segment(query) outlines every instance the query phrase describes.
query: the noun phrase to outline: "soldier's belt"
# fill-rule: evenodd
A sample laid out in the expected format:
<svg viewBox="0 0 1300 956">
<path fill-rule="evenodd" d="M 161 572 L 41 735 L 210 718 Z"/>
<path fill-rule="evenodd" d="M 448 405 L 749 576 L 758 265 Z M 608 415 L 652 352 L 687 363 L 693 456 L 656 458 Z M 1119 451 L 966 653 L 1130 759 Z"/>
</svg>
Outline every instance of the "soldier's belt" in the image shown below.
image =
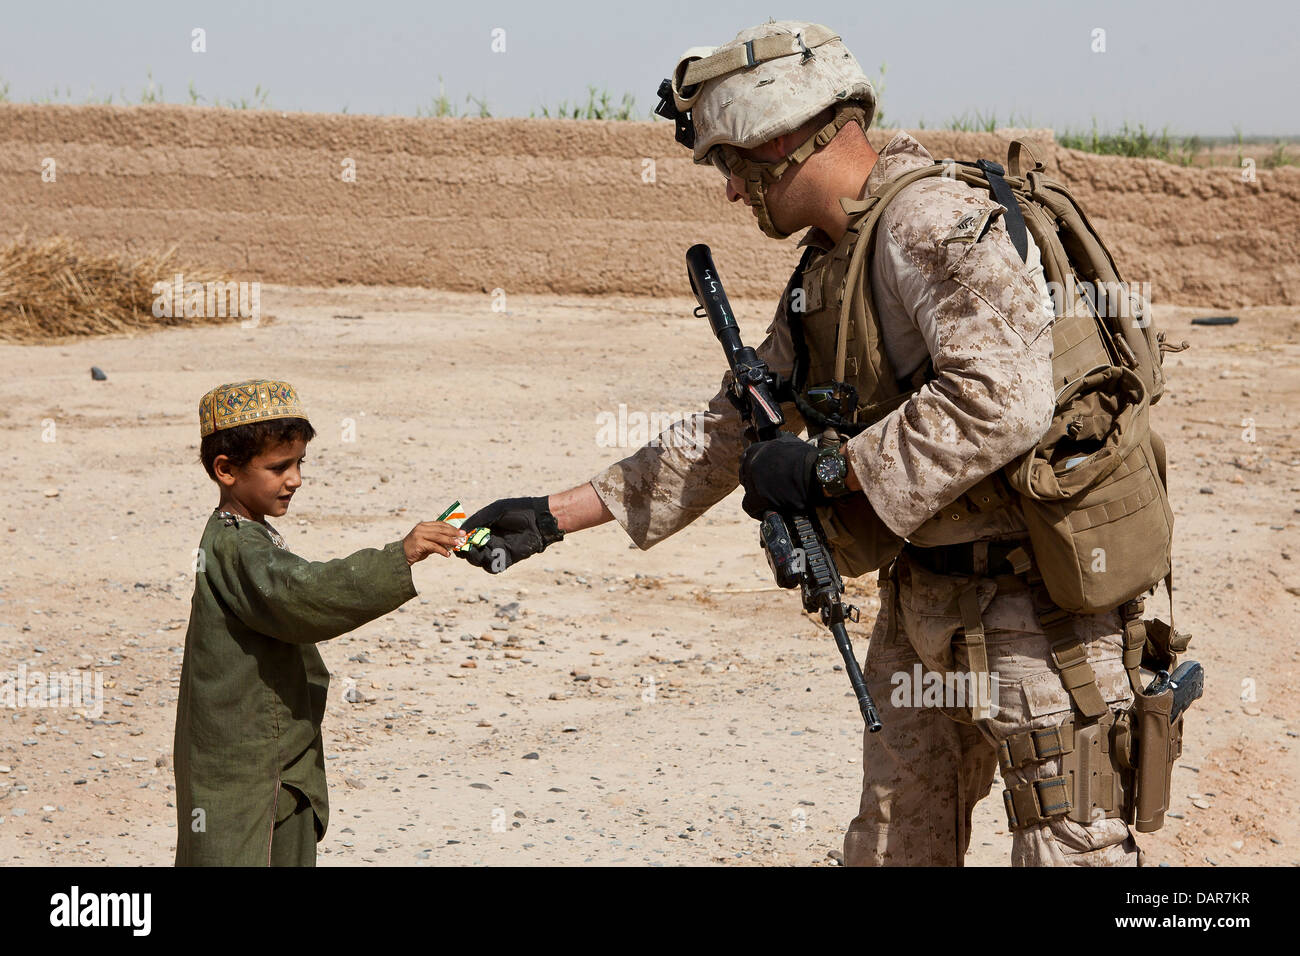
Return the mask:
<svg viewBox="0 0 1300 956">
<path fill-rule="evenodd" d="M 1032 565 L 1030 553 L 1022 541 L 977 541 L 925 548 L 906 543 L 903 549 L 905 554 L 932 573 L 947 575 L 979 575 L 983 576 L 1024 575 Z"/>
</svg>

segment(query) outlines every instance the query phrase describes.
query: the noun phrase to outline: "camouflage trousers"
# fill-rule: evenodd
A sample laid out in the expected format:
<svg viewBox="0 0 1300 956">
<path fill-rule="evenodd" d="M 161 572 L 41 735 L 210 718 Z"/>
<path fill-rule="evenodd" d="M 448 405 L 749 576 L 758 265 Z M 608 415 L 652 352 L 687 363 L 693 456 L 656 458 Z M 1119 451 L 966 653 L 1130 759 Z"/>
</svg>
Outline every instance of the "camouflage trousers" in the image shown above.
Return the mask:
<svg viewBox="0 0 1300 956">
<path fill-rule="evenodd" d="M 1015 579 L 938 575 L 909 559 L 905 552 L 880 582 L 880 607 L 863 670 L 884 726 L 877 734 L 864 733 L 864 777 L 860 811 L 848 828 L 844 844 L 845 865 L 881 866 L 898 865 L 961 866 L 969 846 L 973 807 L 990 792 L 997 766 L 997 744 L 1012 734 L 1060 725 L 1071 715 L 1070 700 L 1049 658 L 1049 643 L 1036 618 L 1029 591 Z M 1061 817 L 1013 832 L 1012 866 L 1136 866 L 1139 852 L 1127 825 L 1121 819 L 1099 819 L 1088 825 Z M 917 693 L 914 682 L 920 674 L 967 674 L 968 656 L 956 595 L 974 581 L 981 609 L 990 675 L 996 675 L 988 716 L 972 720 L 971 700 L 933 699 Z M 1113 711 L 1125 708 L 1133 696 L 1122 662 L 1122 630 L 1117 612 L 1073 618 L 1073 629 L 1086 648 L 1102 694 Z M 1060 759 L 1051 759 L 1008 772 L 1004 783 L 1014 785 L 1060 774 Z"/>
</svg>

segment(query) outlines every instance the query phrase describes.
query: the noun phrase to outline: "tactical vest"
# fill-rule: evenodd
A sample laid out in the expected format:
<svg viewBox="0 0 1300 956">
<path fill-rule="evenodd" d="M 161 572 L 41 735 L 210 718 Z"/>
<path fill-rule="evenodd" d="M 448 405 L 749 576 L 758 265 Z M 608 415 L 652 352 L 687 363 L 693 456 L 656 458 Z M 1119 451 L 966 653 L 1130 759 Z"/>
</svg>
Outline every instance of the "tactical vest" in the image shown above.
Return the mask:
<svg viewBox="0 0 1300 956">
<path fill-rule="evenodd" d="M 1036 447 L 973 486 L 910 535 L 911 544 L 929 546 L 1027 533 L 1035 564 L 1057 606 L 1067 613 L 1093 613 L 1113 609 L 1170 577 L 1173 517 L 1167 499 L 1163 445 L 1149 428 L 1149 407 L 1163 392 L 1162 352 L 1174 351 L 1153 328 L 1142 301 L 1097 292 L 1124 288 L 1113 260 L 1079 206 L 1062 185 L 1044 178 L 1040 161 L 1021 176 L 1020 161 L 1029 148 L 1018 140 L 1010 146 L 1007 176 L 997 163 L 938 163 L 899 175 L 866 200 L 842 202 L 851 219 L 843 237 L 829 253 L 806 255 L 790 287 L 803 289 L 803 313 L 788 309 L 796 352 L 796 390 L 807 399 L 809 387 L 840 381 L 856 388 L 856 407 L 848 417 L 852 434 L 874 423 L 907 400 L 933 374 L 927 362 L 906 381 L 899 380 L 887 356 L 872 299 L 868 267 L 881 215 L 898 192 L 920 179 L 941 174 L 987 191 L 1008 211 L 1007 227 L 1023 259 L 1026 255 L 1025 229 L 1039 248 L 1048 288 L 1054 288 L 1053 377 L 1057 392 L 1053 422 Z M 904 545 L 876 516 L 865 496 L 850 495 L 819 511 L 839 567 L 853 577 L 887 565 Z"/>
<path fill-rule="evenodd" d="M 885 351 L 880 325 L 871 303 L 868 266 L 875 239 L 874 227 L 886 203 L 844 203 L 852 215 L 844 235 L 831 251 L 818 255 L 813 249 L 800 275 L 804 310 L 791 328 L 799 327 L 807 353 L 807 383 L 843 382 L 855 388 L 858 406 L 852 420 L 863 427 L 874 423 L 903 403 L 933 375 L 928 360 L 906 378 L 899 378 Z M 933 546 L 1025 532 L 1024 521 L 1013 511 L 1014 497 L 996 474 L 982 480 L 919 527 L 908 539 L 919 546 Z M 822 524 L 842 570 L 855 577 L 883 566 L 898 552 L 904 542 L 885 527 L 863 496 L 853 495 L 821 510 Z"/>
</svg>

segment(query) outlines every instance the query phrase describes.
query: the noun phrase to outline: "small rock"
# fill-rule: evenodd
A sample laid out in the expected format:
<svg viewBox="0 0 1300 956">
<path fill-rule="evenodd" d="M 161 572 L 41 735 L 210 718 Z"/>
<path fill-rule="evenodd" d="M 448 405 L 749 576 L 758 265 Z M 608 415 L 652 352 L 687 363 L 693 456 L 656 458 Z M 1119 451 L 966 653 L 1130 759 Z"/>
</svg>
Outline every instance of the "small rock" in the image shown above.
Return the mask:
<svg viewBox="0 0 1300 956">
<path fill-rule="evenodd" d="M 359 779 L 354 777 L 345 777 L 345 782 L 348 787 L 355 789 L 365 789 L 365 783 Z"/>
<path fill-rule="evenodd" d="M 1207 486 L 1204 486 L 1199 489 L 1199 493 L 1209 495 L 1215 494 L 1214 493 L 1213 489 Z"/>
<path fill-rule="evenodd" d="M 96 751 L 92 751 L 91 756 L 98 759 L 105 757 L 105 752 L 98 750 L 94 750 Z"/>
<path fill-rule="evenodd" d="M 1244 841 L 1240 840 L 1232 841 L 1231 845 L 1232 849 L 1239 851 L 1243 849 L 1244 845 Z"/>
<path fill-rule="evenodd" d="M 1254 717 L 1262 714 L 1261 708 L 1253 706 L 1249 707 L 1244 707 L 1243 712 L 1245 715 Z"/>
<path fill-rule="evenodd" d="M 1211 802 L 1202 798 L 1191 801 L 1193 806 L 1199 809 L 1208 809 L 1212 806 Z"/>
<path fill-rule="evenodd" d="M 471 783 L 471 788 L 482 790 L 487 790 L 489 791 L 493 789 L 491 786 L 485 783 Z"/>
<path fill-rule="evenodd" d="M 833 849 L 827 852 L 827 858 L 833 862 L 838 866 L 845 866 L 843 852 L 837 849 Z"/>
<path fill-rule="evenodd" d="M 529 760 L 536 760 L 540 759 L 538 752 L 530 752 L 524 755 L 523 755 L 522 759 Z"/>
<path fill-rule="evenodd" d="M 96 381 L 103 381 L 107 380 L 107 375 L 99 366 L 92 366 L 90 370 L 92 379 Z"/>
<path fill-rule="evenodd" d="M 59 488 L 46 488 L 43 492 L 44 497 L 50 498 L 59 496 L 60 492 Z"/>
</svg>

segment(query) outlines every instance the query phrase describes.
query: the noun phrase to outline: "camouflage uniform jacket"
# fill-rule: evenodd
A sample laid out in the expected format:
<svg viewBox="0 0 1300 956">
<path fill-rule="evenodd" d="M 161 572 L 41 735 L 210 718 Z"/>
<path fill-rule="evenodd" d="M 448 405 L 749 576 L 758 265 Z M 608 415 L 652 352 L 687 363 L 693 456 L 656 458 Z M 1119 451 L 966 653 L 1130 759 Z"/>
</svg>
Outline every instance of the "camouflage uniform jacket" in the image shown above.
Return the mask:
<svg viewBox="0 0 1300 956">
<path fill-rule="evenodd" d="M 945 505 L 1034 445 L 1050 424 L 1054 401 L 1051 368 L 1052 309 L 1038 250 L 1030 237 L 1028 262 L 1021 262 L 999 213 L 1006 211 L 983 192 L 953 180 L 933 176 L 901 191 L 881 217 L 869 277 L 884 347 L 895 370 L 904 377 L 930 357 L 935 375 L 914 396 L 848 443 L 847 454 L 873 508 L 889 530 L 924 546 L 953 540 L 933 518 Z M 681 529 L 737 488 L 744 424 L 727 397 L 731 374 L 692 427 L 678 422 L 652 442 L 590 480 L 599 497 L 637 545 L 646 549 Z M 934 162 L 925 148 L 904 132 L 887 143 L 865 183 L 868 196 L 902 173 Z M 788 294 L 783 297 L 758 353 L 777 374 L 790 375 L 794 352 L 787 316 Z M 998 520 L 975 529 L 964 527 L 960 541 L 1023 532 L 1023 520 L 1015 509 L 999 509 Z M 973 207 L 990 208 L 989 228 L 974 242 L 951 242 Z M 798 434 L 805 426 L 794 405 L 785 405 L 786 429 Z M 833 243 L 822 231 L 813 228 L 801 243 L 829 249 Z"/>
</svg>

